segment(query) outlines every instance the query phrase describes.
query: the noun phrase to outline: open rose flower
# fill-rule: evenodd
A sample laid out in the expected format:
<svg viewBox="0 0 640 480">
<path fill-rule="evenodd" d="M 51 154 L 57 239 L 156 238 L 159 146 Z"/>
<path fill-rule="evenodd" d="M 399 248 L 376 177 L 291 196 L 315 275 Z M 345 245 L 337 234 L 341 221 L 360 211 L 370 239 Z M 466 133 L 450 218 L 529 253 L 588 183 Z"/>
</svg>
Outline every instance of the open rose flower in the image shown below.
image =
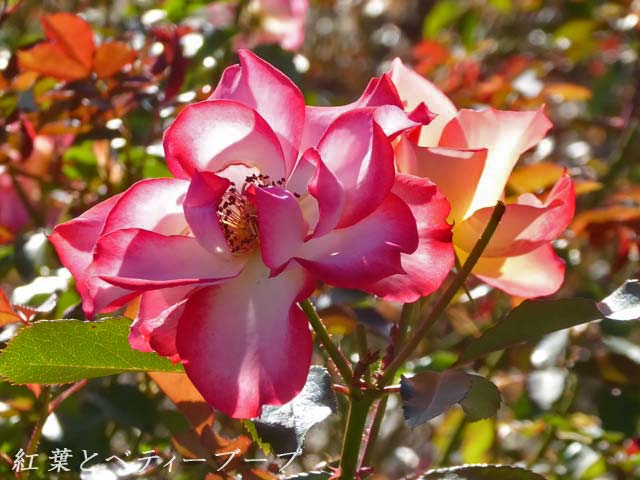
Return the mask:
<svg viewBox="0 0 640 480">
<path fill-rule="evenodd" d="M 457 110 L 450 100 L 430 82 L 396 60 L 392 66 L 391 76 L 407 109 L 412 109 L 424 102 L 437 117 L 417 133 L 404 135 L 395 148 L 399 171 L 429 178 L 437 184 L 451 203 L 451 214 L 449 219 L 455 223 L 453 237 L 454 246 L 459 259 L 464 262 L 487 223 L 497 201 L 503 199 L 506 182 L 521 154 L 536 145 L 545 135 L 552 125 L 541 109 L 536 111 L 502 111 L 491 108 L 481 111 Z M 565 264 L 555 253 L 551 244 L 566 228 L 574 214 L 575 198 L 573 183 L 566 173 L 555 185 L 543 201 L 532 194 L 524 194 L 508 205 L 502 221 L 472 272 L 483 281 L 510 294 L 527 298 L 550 295 L 556 292 L 564 280 Z"/>
<path fill-rule="evenodd" d="M 304 384 L 310 364 L 312 341 L 306 318 L 296 303 L 309 297 L 318 281 L 345 288 L 360 288 L 391 299 L 413 299 L 437 289 L 453 263 L 450 226 L 446 222 L 450 206 L 435 186 L 426 179 L 395 173 L 391 138 L 420 125 L 404 114 L 396 91 L 387 75 L 373 81 L 361 99 L 349 106 L 331 110 L 306 109 L 300 90 L 280 72 L 247 51 L 241 51 L 241 64 L 228 68 L 209 100 L 186 107 L 166 132 L 164 142 L 167 164 L 175 178 L 142 180 L 123 193 L 93 207 L 78 218 L 56 227 L 50 238 L 64 264 L 74 274 L 87 317 L 116 309 L 141 293 L 139 313 L 129 338 L 135 349 L 155 351 L 184 364 L 185 371 L 202 395 L 214 406 L 232 417 L 256 417 L 264 404 L 283 404 L 296 395 Z"/>
</svg>

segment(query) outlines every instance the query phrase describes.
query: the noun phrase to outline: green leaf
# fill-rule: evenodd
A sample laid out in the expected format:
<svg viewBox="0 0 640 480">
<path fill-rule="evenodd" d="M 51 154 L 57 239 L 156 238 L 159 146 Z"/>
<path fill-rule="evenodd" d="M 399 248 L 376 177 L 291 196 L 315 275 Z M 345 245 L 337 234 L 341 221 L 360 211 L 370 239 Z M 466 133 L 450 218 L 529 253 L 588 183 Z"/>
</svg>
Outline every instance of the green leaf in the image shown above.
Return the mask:
<svg viewBox="0 0 640 480">
<path fill-rule="evenodd" d="M 423 25 L 423 38 L 434 38 L 443 29 L 450 25 L 465 13 L 466 7 L 459 2 L 452 0 L 440 0 L 431 10 L 425 18 Z"/>
<path fill-rule="evenodd" d="M 492 382 L 481 376 L 477 375 L 468 375 L 472 378 L 470 389 L 460 404 L 464 410 L 468 421 L 473 422 L 485 419 L 494 416 L 500 407 L 501 401 L 501 396 L 499 390 Z"/>
<path fill-rule="evenodd" d="M 256 432 L 261 440 L 268 443 L 276 454 L 285 454 L 301 450 L 306 434 L 310 428 L 319 423 L 335 412 L 337 408 L 335 395 L 331 387 L 331 378 L 329 373 L 325 368 L 318 366 L 312 366 L 302 391 L 291 401 L 281 406 L 264 406 L 260 417 L 253 420 Z"/>
<path fill-rule="evenodd" d="M 494 443 L 496 432 L 495 419 L 486 419 L 486 420 L 470 423 L 464 426 L 459 452 L 462 458 L 463 463 L 476 464 L 486 462 L 491 456 L 491 449 Z"/>
<path fill-rule="evenodd" d="M 56 384 L 73 382 L 83 379 L 137 371 L 183 371 L 183 367 L 153 353 L 145 353 L 132 349 L 128 342 L 130 320 L 123 318 L 111 318 L 100 321 L 88 322 L 69 320 L 41 321 L 27 327 L 23 327 L 0 354 L 0 377 L 17 384 L 35 383 L 44 384 Z"/>
<path fill-rule="evenodd" d="M 465 412 L 468 421 L 473 422 L 493 416 L 497 411 L 501 402 L 500 393 L 493 383 L 481 376 L 467 373 L 460 370 L 450 370 L 445 372 L 423 371 L 410 378 L 402 376 L 400 386 L 400 393 L 403 400 L 403 410 L 406 422 L 413 428 L 443 413 L 457 403 L 461 405 Z"/>
<path fill-rule="evenodd" d="M 502 465 L 467 465 L 463 466 L 436 470 L 426 473 L 417 480 L 546 480 L 543 476 L 521 468 Z"/>
<path fill-rule="evenodd" d="M 527 300 L 513 310 L 504 318 L 477 338 L 470 342 L 459 357 L 457 365 L 498 350 L 501 350 L 516 344 L 538 338 L 546 334 L 603 318 L 602 314 L 593 300 L 581 298 L 572 299 L 546 300 Z"/>
<path fill-rule="evenodd" d="M 512 1 L 510 0 L 489 0 L 489 4 L 491 5 L 497 10 L 503 13 L 507 13 L 511 11 L 513 8 Z"/>
<path fill-rule="evenodd" d="M 408 425 L 412 427 L 418 426 L 443 413 L 457 403 L 461 402 L 467 394 L 471 386 L 472 381 L 471 376 L 460 370 L 451 370 L 440 373 L 432 371 L 421 372 L 410 378 L 402 376 L 400 384 L 400 394 L 403 400 L 403 412 Z"/>
<path fill-rule="evenodd" d="M 255 424 L 251 420 L 247 419 L 241 420 L 243 426 L 247 431 L 250 435 L 252 439 L 264 453 L 268 455 L 272 453 L 273 449 L 271 445 L 262 439 L 258 433 Z"/>
</svg>

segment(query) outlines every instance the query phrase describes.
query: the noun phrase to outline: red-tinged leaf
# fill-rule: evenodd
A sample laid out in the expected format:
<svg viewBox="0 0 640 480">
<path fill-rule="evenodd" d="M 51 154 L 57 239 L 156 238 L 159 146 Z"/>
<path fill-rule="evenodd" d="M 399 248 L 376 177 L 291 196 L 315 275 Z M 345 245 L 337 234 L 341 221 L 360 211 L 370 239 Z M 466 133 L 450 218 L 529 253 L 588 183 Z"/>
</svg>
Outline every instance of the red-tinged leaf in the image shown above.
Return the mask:
<svg viewBox="0 0 640 480">
<path fill-rule="evenodd" d="M 12 233 L 5 227 L 1 225 L 0 226 L 0 245 L 2 245 L 8 243 L 12 241 L 14 237 Z"/>
<path fill-rule="evenodd" d="M 69 58 L 74 60 L 87 71 L 91 70 L 95 48 L 92 28 L 85 20 L 78 16 L 70 13 L 55 13 L 57 14 L 47 15 L 42 17 L 41 22 L 46 35 L 50 43 L 59 47 Z"/>
<path fill-rule="evenodd" d="M 633 206 L 615 205 L 592 210 L 588 210 L 580 213 L 575 217 L 570 227 L 570 229 L 576 233 L 580 233 L 590 226 L 599 225 L 604 226 L 616 223 L 621 223 L 636 222 L 640 221 L 640 208 Z"/>
<path fill-rule="evenodd" d="M 215 420 L 213 410 L 184 373 L 164 375 L 168 372 L 148 372 L 149 376 L 176 406 L 194 428 L 187 431 L 177 433 L 173 435 L 173 443 L 183 456 L 189 456 L 193 458 L 201 458 L 212 451 L 228 451 L 239 450 L 240 454 L 244 454 L 252 443 L 248 437 L 241 435 L 232 439 L 225 438 L 218 434 L 211 428 Z"/>
<path fill-rule="evenodd" d="M 58 45 L 54 45 L 47 43 L 41 43 L 28 50 L 18 52 L 18 63 L 21 70 L 35 72 L 62 80 L 72 81 L 81 79 L 87 77 L 90 72 L 90 67 L 86 67 L 73 58 L 68 56 Z"/>
<path fill-rule="evenodd" d="M 11 304 L 6 295 L 2 289 L 0 289 L 0 311 L 13 311 L 12 305 Z"/>
<path fill-rule="evenodd" d="M 426 40 L 417 44 L 413 49 L 413 55 L 417 58 L 417 63 L 415 67 L 416 71 L 423 75 L 427 75 L 432 70 L 436 67 L 445 63 L 450 55 L 448 48 L 443 44 L 439 42 Z"/>
<path fill-rule="evenodd" d="M 11 87 L 15 90 L 19 92 L 23 92 L 28 90 L 33 87 L 35 83 L 38 78 L 39 73 L 35 71 L 26 71 L 17 75 L 11 82 Z M 26 52 L 18 52 L 19 64 L 21 55 Z"/>
<path fill-rule="evenodd" d="M 0 327 L 3 326 L 14 323 L 21 322 L 22 318 L 17 314 L 9 300 L 4 291 L 0 289 Z"/>
<path fill-rule="evenodd" d="M 23 320 L 19 315 L 13 312 L 6 312 L 2 311 L 1 313 L 0 311 L 0 327 L 3 326 L 19 322 L 22 322 Z"/>
<path fill-rule="evenodd" d="M 101 44 L 96 50 L 93 65 L 94 70 L 99 78 L 104 78 L 109 77 L 117 73 L 125 66 L 129 64 L 134 60 L 136 55 L 134 51 L 127 46 L 124 42 L 116 41 L 112 41 Z"/>
<path fill-rule="evenodd" d="M 176 406 L 193 426 L 199 435 L 204 429 L 213 424 L 214 420 L 213 410 L 184 373 L 148 372 L 149 376 Z"/>
<path fill-rule="evenodd" d="M 524 72 L 526 69 L 530 67 L 532 62 L 531 59 L 523 55 L 516 55 L 506 60 L 505 63 L 501 69 L 501 74 L 508 79 L 512 79 L 517 76 Z"/>
<path fill-rule="evenodd" d="M 39 384 L 27 384 L 26 386 L 33 394 L 37 399 L 40 395 L 42 391 L 42 386 Z"/>
</svg>

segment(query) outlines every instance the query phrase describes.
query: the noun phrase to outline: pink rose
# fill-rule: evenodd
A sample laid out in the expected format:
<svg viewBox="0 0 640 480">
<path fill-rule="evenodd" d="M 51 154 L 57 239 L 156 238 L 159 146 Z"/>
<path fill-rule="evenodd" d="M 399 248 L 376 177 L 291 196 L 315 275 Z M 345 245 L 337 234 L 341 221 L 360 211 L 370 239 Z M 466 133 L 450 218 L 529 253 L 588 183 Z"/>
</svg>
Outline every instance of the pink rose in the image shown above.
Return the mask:
<svg viewBox="0 0 640 480">
<path fill-rule="evenodd" d="M 435 182 L 451 203 L 451 214 L 449 220 L 454 222 L 453 243 L 460 261 L 464 262 L 487 223 L 496 202 L 504 198 L 505 185 L 521 154 L 536 145 L 552 126 L 542 110 L 517 112 L 488 109 L 482 111 L 458 110 L 446 96 L 426 79 L 396 60 L 391 71 L 392 78 L 408 110 L 423 102 L 437 117 L 419 132 L 403 136 L 396 146 L 396 158 L 400 171 L 429 178 Z M 565 263 L 555 254 L 551 244 L 567 227 L 575 212 L 575 195 L 572 181 L 566 173 L 555 185 L 544 201 L 532 194 L 521 195 L 514 202 L 507 205 L 506 212 L 498 228 L 472 272 L 483 281 L 510 294 L 527 298 L 550 295 L 559 289 L 564 279 Z"/>
<path fill-rule="evenodd" d="M 152 350 L 183 363 L 187 374 L 208 402 L 232 417 L 256 417 L 264 404 L 281 404 L 293 398 L 303 386 L 309 369 L 312 347 L 311 334 L 305 316 L 296 303 L 309 297 L 319 280 L 343 288 L 361 288 L 386 298 L 403 299 L 428 294 L 438 287 L 453 264 L 448 202 L 429 180 L 395 173 L 391 138 L 420 126 L 399 109 L 400 101 L 387 75 L 375 80 L 362 98 L 352 106 L 321 111 L 305 107 L 302 93 L 286 76 L 248 51 L 240 51 L 241 64 L 228 68 L 210 99 L 185 108 L 164 135 L 166 161 L 175 178 L 142 180 L 122 194 L 100 203 L 76 219 L 56 227 L 50 237 L 64 265 L 74 274 L 87 317 L 116 309 L 141 293 L 140 310 L 129 337 L 132 345 L 139 350 Z"/>
</svg>

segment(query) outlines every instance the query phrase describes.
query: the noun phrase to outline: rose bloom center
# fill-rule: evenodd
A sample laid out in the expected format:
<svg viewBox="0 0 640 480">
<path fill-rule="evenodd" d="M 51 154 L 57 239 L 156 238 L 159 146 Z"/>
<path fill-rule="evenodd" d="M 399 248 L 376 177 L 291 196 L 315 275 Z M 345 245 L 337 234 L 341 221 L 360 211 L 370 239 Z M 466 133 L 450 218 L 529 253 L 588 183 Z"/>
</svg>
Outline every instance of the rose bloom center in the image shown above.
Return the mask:
<svg viewBox="0 0 640 480">
<path fill-rule="evenodd" d="M 245 178 L 245 182 L 238 188 L 234 181 L 223 196 L 216 212 L 219 220 L 227 243 L 232 253 L 240 255 L 251 252 L 259 246 L 259 236 L 256 207 L 247 197 L 248 190 L 253 187 L 283 187 L 285 183 L 284 177 L 276 181 L 271 180 L 269 176 L 260 174 L 253 174 Z"/>
</svg>

